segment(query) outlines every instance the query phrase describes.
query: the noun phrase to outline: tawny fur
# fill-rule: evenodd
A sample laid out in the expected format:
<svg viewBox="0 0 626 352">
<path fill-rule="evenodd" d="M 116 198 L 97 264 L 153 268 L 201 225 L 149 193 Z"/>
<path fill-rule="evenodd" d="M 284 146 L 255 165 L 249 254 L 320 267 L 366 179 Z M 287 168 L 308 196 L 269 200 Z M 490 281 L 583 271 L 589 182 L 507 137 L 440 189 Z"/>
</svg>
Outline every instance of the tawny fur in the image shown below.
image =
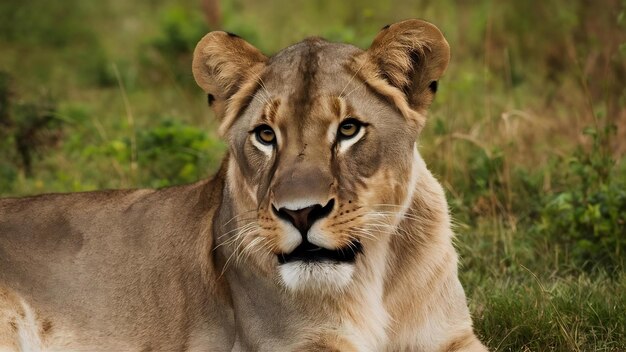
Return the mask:
<svg viewBox="0 0 626 352">
<path fill-rule="evenodd" d="M 376 351 L 487 351 L 474 334 L 465 295 L 457 276 L 457 257 L 444 192 L 421 159 L 415 141 L 425 122 L 426 111 L 436 93 L 433 84 L 443 75 L 449 60 L 449 46 L 436 26 L 423 21 L 409 20 L 383 28 L 368 51 L 311 37 L 268 58 L 241 38 L 222 32 L 211 32 L 200 41 L 194 54 L 193 70 L 197 83 L 214 98 L 213 106 L 229 150 L 218 174 L 210 180 L 159 190 L 109 191 L 0 200 L 0 351 L 150 351 L 330 351 L 353 352 Z M 314 265 L 300 261 L 288 268 L 277 260 L 301 244 L 303 236 L 329 250 L 353 250 L 358 242 L 363 251 L 340 267 L 325 261 Z M 328 213 L 314 223 L 306 234 L 276 214 L 276 209 L 305 207 L 311 204 L 334 204 Z M 264 123 L 275 131 L 275 143 L 268 146 L 255 139 L 255 128 Z M 359 120 L 363 129 L 352 137 L 340 137 L 338 127 L 350 118 Z"/>
</svg>

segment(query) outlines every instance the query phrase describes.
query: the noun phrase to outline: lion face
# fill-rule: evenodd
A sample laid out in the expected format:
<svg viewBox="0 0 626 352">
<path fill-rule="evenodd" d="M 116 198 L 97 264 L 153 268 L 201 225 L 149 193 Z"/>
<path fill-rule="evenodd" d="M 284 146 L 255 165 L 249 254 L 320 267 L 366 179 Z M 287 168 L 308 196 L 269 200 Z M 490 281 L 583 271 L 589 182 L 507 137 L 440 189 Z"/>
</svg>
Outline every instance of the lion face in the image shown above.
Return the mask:
<svg viewBox="0 0 626 352">
<path fill-rule="evenodd" d="M 414 168 L 417 156 L 415 139 L 423 123 L 425 111 L 434 94 L 433 86 L 447 64 L 447 44 L 437 29 L 421 21 L 407 21 L 385 28 L 366 52 L 349 45 L 330 43 L 320 39 L 309 39 L 288 48 L 268 59 L 238 37 L 221 32 L 210 33 L 197 46 L 194 61 L 194 74 L 198 82 L 216 102 L 215 110 L 222 118 L 221 130 L 227 139 L 232 157 L 229 169 L 229 190 L 239 203 L 234 219 L 237 224 L 224 243 L 233 245 L 233 255 L 246 257 L 268 272 L 277 274 L 284 285 L 294 291 L 343 291 L 367 264 L 367 258 L 383 251 L 410 203 L 416 182 Z M 438 51 L 435 38 L 443 49 Z M 434 58 L 443 64 L 433 65 Z"/>
<path fill-rule="evenodd" d="M 359 80 L 351 80 L 354 74 L 346 69 L 351 57 L 347 49 L 321 41 L 306 41 L 275 57 L 261 78 L 263 83 L 228 133 L 231 149 L 252 201 L 251 208 L 257 210 L 258 230 L 251 235 L 259 239 L 258 244 L 275 254 L 281 277 L 287 286 L 294 289 L 312 286 L 344 286 L 350 281 L 357 258 L 368 253 L 368 240 L 379 238 L 379 228 L 392 225 L 395 212 L 401 212 L 410 190 L 411 170 L 416 130 L 404 117 L 371 91 Z"/>
</svg>

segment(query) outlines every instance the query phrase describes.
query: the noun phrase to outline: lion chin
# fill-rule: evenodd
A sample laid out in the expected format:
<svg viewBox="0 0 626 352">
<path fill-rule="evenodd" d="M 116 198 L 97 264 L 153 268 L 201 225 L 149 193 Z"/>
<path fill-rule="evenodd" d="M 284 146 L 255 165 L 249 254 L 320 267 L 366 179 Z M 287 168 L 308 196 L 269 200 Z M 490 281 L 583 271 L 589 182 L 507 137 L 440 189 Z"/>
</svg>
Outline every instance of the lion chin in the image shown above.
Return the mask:
<svg viewBox="0 0 626 352">
<path fill-rule="evenodd" d="M 279 274 L 284 285 L 292 291 L 297 292 L 311 291 L 318 292 L 340 293 L 348 287 L 353 277 L 357 256 L 362 255 L 362 247 L 360 242 L 354 241 L 339 249 L 329 249 L 319 246 L 308 241 L 303 241 L 289 253 L 278 254 Z"/>
<path fill-rule="evenodd" d="M 282 281 L 287 288 L 295 292 L 312 291 L 322 291 L 341 292 L 349 285 L 352 280 L 355 265 L 352 263 L 348 263 L 329 261 L 324 260 L 320 261 L 302 261 L 300 260 L 279 265 L 279 271 Z"/>
</svg>

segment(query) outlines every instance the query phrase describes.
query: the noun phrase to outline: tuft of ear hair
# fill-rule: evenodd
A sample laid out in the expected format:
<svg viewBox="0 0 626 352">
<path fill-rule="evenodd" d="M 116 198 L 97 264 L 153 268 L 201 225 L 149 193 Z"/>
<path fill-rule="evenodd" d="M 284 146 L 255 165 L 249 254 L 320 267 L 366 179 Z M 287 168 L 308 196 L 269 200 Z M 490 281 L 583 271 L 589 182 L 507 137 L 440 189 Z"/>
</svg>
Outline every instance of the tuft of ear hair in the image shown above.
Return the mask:
<svg viewBox="0 0 626 352">
<path fill-rule="evenodd" d="M 450 51 L 448 43 L 439 29 L 431 23 L 421 20 L 411 19 L 384 27 L 376 37 L 369 49 L 356 57 L 352 67 L 368 85 L 392 101 L 407 118 L 415 121 L 419 129 L 424 125 L 426 112 L 432 101 L 437 90 L 437 82 L 447 68 L 450 58 Z"/>
</svg>

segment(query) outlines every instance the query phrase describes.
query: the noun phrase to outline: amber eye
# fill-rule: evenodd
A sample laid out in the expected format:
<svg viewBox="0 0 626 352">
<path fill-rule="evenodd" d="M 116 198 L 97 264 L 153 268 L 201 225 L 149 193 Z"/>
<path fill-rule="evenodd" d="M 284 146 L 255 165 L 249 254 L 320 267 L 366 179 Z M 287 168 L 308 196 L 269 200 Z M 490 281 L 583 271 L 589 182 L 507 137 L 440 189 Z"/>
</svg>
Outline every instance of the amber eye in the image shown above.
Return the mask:
<svg viewBox="0 0 626 352">
<path fill-rule="evenodd" d="M 254 131 L 255 135 L 258 141 L 266 145 L 272 145 L 275 143 L 276 139 L 275 133 L 272 128 L 267 125 L 261 125 L 254 129 Z"/>
<path fill-rule="evenodd" d="M 360 130 L 362 126 L 362 124 L 357 120 L 353 118 L 347 118 L 339 127 L 339 135 L 341 138 L 348 139 L 353 137 L 357 135 Z"/>
</svg>

